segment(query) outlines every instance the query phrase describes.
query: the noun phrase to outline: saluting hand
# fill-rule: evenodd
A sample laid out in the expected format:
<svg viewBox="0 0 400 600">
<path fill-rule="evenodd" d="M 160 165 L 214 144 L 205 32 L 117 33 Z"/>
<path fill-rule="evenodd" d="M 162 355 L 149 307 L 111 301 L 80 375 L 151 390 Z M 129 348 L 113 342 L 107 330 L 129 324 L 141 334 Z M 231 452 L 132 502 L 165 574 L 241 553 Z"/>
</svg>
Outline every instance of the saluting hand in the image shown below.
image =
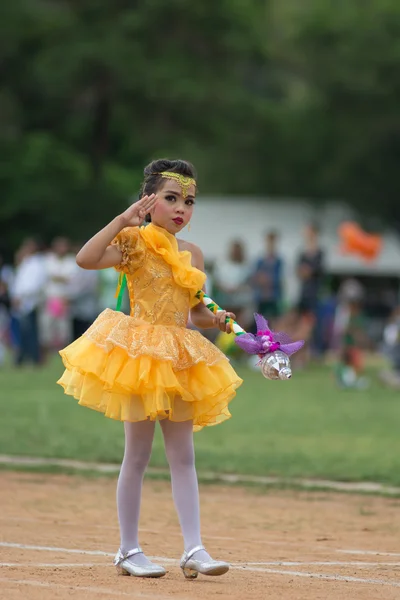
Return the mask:
<svg viewBox="0 0 400 600">
<path fill-rule="evenodd" d="M 151 194 L 150 196 L 146 195 L 138 201 L 133 204 L 125 211 L 121 214 L 122 220 L 123 218 L 124 227 L 129 226 L 135 227 L 141 225 L 144 220 L 146 216 L 152 209 L 155 206 L 157 198 L 156 194 Z"/>
</svg>

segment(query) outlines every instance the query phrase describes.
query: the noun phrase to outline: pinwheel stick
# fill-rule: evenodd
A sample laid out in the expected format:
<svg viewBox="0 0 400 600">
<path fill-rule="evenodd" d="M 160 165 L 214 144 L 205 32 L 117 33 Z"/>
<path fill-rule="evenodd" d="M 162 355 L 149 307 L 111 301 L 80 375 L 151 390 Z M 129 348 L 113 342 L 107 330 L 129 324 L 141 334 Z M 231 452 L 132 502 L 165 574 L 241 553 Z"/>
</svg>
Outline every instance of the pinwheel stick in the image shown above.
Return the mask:
<svg viewBox="0 0 400 600">
<path fill-rule="evenodd" d="M 259 355 L 261 369 L 264 376 L 269 379 L 281 379 L 283 380 L 291 378 L 291 370 L 289 356 L 298 351 L 304 344 L 304 340 L 292 341 L 288 335 L 283 332 L 274 332 L 268 327 L 268 322 L 262 315 L 256 314 L 255 318 L 257 329 L 257 334 L 246 333 L 244 329 L 234 320 L 230 317 L 226 317 L 226 323 L 230 324 L 233 331 L 236 335 L 235 343 L 250 355 Z M 195 296 L 206 305 L 209 310 L 215 314 L 223 309 L 212 300 L 204 291 L 200 290 Z"/>
<path fill-rule="evenodd" d="M 222 311 L 223 309 L 203 291 L 201 290 L 197 292 L 196 297 L 207 306 L 208 309 L 216 315 L 218 311 Z M 231 325 L 232 331 L 238 336 L 246 333 L 244 329 L 233 319 L 230 317 L 226 317 L 225 322 Z"/>
</svg>

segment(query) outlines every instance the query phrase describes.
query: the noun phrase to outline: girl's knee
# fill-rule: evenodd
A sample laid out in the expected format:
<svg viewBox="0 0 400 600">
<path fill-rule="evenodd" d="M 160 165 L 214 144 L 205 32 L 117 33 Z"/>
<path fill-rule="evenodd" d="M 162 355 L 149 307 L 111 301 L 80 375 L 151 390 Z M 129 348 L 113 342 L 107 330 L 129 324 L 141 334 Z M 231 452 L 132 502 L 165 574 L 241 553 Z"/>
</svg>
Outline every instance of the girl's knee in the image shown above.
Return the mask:
<svg viewBox="0 0 400 600">
<path fill-rule="evenodd" d="M 194 467 L 195 463 L 195 455 L 193 447 L 185 448 L 180 447 L 175 447 L 171 448 L 166 445 L 166 455 L 168 463 L 170 467 L 185 468 L 190 468 Z"/>
<path fill-rule="evenodd" d="M 192 421 L 177 422 L 169 421 L 161 421 L 161 427 L 163 432 L 166 456 L 170 467 L 185 468 L 193 468 L 195 461 L 195 457 L 193 439 L 193 425 Z"/>
<path fill-rule="evenodd" d="M 123 468 L 129 472 L 134 473 L 140 473 L 144 472 L 148 465 L 151 456 L 151 452 L 139 450 L 128 456 L 125 455 L 123 462 Z"/>
</svg>

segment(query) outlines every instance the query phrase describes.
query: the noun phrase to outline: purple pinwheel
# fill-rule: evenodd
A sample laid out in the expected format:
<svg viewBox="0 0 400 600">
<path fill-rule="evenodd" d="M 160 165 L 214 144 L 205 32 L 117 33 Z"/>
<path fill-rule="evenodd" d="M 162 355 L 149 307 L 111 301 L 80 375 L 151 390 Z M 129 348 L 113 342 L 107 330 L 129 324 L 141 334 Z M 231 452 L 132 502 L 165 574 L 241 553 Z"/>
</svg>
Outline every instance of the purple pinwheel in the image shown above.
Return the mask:
<svg viewBox="0 0 400 600">
<path fill-rule="evenodd" d="M 261 314 L 254 314 L 257 328 L 257 334 L 246 333 L 239 335 L 235 338 L 235 343 L 246 352 L 253 355 L 258 355 L 261 357 L 279 350 L 290 356 L 302 348 L 304 344 L 303 340 L 293 342 L 289 336 L 283 332 L 274 332 L 269 329 L 267 320 Z"/>
</svg>

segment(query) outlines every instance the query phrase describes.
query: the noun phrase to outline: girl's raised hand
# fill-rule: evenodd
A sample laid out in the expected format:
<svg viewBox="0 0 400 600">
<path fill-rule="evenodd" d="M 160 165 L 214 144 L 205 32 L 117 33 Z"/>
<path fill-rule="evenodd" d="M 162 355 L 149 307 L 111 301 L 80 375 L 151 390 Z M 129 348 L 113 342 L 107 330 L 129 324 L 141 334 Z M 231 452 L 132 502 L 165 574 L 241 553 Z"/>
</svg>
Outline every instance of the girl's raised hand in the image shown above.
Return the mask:
<svg viewBox="0 0 400 600">
<path fill-rule="evenodd" d="M 125 211 L 121 215 L 124 227 L 131 226 L 133 227 L 141 225 L 144 220 L 146 216 L 152 209 L 155 205 L 157 198 L 155 194 L 151 194 L 150 196 L 145 196 L 138 201 L 133 204 Z"/>
</svg>

